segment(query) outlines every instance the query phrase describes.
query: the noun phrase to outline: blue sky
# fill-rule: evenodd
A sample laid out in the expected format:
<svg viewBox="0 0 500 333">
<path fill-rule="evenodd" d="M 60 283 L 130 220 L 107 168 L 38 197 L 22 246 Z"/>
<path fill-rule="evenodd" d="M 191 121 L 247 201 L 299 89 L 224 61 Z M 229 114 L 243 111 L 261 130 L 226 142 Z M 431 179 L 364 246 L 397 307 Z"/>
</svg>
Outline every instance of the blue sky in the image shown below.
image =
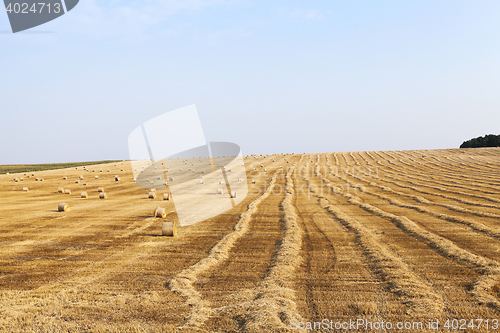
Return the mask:
<svg viewBox="0 0 500 333">
<path fill-rule="evenodd" d="M 105 1 L 82 0 L 72 11 L 56 20 L 22 33 L 12 34 L 6 13 L 0 11 L 0 164 L 57 162 L 128 158 L 127 138 L 131 131 L 142 123 L 163 113 L 192 104 L 197 106 L 207 141 L 227 141 L 239 144 L 244 154 L 260 154 L 287 152 L 312 152 L 457 148 L 464 140 L 486 134 L 500 134 L 500 1 L 274 1 L 228 0 Z"/>
</svg>

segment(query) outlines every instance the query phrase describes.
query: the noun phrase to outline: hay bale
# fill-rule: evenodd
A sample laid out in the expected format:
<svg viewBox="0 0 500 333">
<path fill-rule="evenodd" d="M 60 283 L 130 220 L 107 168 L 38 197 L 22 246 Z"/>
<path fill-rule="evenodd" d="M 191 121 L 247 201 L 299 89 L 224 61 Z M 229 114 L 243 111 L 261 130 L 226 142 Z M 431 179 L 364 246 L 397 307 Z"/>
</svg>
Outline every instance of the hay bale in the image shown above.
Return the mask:
<svg viewBox="0 0 500 333">
<path fill-rule="evenodd" d="M 104 192 L 104 188 L 102 187 L 98 187 L 97 191 L 100 192 Z"/>
<path fill-rule="evenodd" d="M 98 179 L 98 176 L 96 174 L 95 179 Z"/>
<path fill-rule="evenodd" d="M 71 208 L 69 204 L 65 203 L 60 203 L 58 206 L 58 211 L 61 212 L 65 212 L 70 211 Z"/>
<path fill-rule="evenodd" d="M 20 180 L 21 181 L 23 181 L 25 179 L 21 177 Z"/>
<path fill-rule="evenodd" d="M 156 199 L 156 192 L 152 191 L 150 192 L 149 193 L 148 198 L 152 199 Z"/>
<path fill-rule="evenodd" d="M 75 183 L 79 183 L 79 182 L 78 178 L 76 181 L 75 179 Z"/>
<path fill-rule="evenodd" d="M 43 181 L 44 179 L 43 178 L 39 178 L 39 181 Z"/>
<path fill-rule="evenodd" d="M 102 168 L 101 170 L 100 168 L 100 172 L 103 172 Z"/>
<path fill-rule="evenodd" d="M 99 198 L 102 199 L 107 199 L 107 194 L 104 192 L 103 192 L 99 194 Z"/>
<path fill-rule="evenodd" d="M 170 236 L 175 237 L 177 233 L 176 223 L 174 222 L 163 222 L 162 225 L 162 235 L 165 236 Z"/>
<path fill-rule="evenodd" d="M 233 191 L 231 193 L 231 198 L 236 198 L 236 193 L 237 192 Z"/>
<path fill-rule="evenodd" d="M 82 185 L 86 186 L 87 185 L 86 182 L 83 182 Z"/>
<path fill-rule="evenodd" d="M 252 179 L 251 184 L 255 184 L 256 182 L 257 181 L 253 180 Z"/>
<path fill-rule="evenodd" d="M 31 176 L 35 176 L 35 172 L 34 174 L 33 172 Z"/>
<path fill-rule="evenodd" d="M 82 180 L 84 178 L 83 175 L 80 175 L 79 178 L 80 179 Z"/>
<path fill-rule="evenodd" d="M 115 181 L 119 181 L 121 179 L 119 177 L 115 177 Z"/>
<path fill-rule="evenodd" d="M 14 181 L 17 182 L 19 181 L 18 178 L 14 178 Z"/>
<path fill-rule="evenodd" d="M 87 198 L 88 196 L 87 192 L 81 192 L 81 198 Z"/>
<path fill-rule="evenodd" d="M 157 207 L 154 212 L 154 217 L 161 218 L 166 218 L 167 212 L 166 208 Z"/>
<path fill-rule="evenodd" d="M 36 179 L 35 177 L 35 181 L 39 181 L 39 180 L 38 176 Z"/>
<path fill-rule="evenodd" d="M 69 189 L 65 189 L 64 192 L 64 194 L 71 194 L 71 190 Z"/>
<path fill-rule="evenodd" d="M 170 176 L 169 181 L 174 181 L 174 179 L 175 178 L 171 177 Z"/>
<path fill-rule="evenodd" d="M 222 188 L 218 188 L 217 194 L 223 194 L 223 189 Z"/>
<path fill-rule="evenodd" d="M 170 193 L 164 193 L 163 196 L 163 200 L 170 200 Z"/>
<path fill-rule="evenodd" d="M 200 180 L 200 184 L 204 184 L 204 180 Z"/>
<path fill-rule="evenodd" d="M 120 169 L 120 171 L 123 171 L 123 169 Z"/>
<path fill-rule="evenodd" d="M 29 191 L 28 187 L 23 187 L 23 191 L 27 191 L 25 192 Z"/>
<path fill-rule="evenodd" d="M 58 193 L 64 193 L 64 189 L 62 188 L 58 188 Z"/>
</svg>

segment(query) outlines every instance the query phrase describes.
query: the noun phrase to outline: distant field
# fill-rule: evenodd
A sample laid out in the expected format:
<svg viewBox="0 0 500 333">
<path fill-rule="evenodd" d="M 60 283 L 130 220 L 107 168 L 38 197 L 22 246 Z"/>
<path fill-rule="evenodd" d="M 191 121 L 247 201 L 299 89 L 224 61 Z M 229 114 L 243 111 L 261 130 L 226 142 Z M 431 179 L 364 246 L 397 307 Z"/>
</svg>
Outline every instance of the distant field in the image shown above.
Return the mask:
<svg viewBox="0 0 500 333">
<path fill-rule="evenodd" d="M 131 163 L 113 162 L 85 169 L 81 167 L 37 172 L 36 177 L 20 174 L 0 175 L 0 332 L 298 332 L 299 322 L 328 323 L 332 329 L 301 331 L 315 332 L 498 332 L 500 315 L 500 148 L 469 149 L 317 153 L 313 154 L 250 156 L 243 158 L 250 190 L 242 202 L 224 213 L 196 224 L 180 227 L 177 237 L 160 237 L 162 221 L 177 221 L 174 201 L 161 199 L 168 189 L 157 189 L 158 199 L 148 197 L 149 190 L 136 186 Z M 392 323 L 392 329 L 338 329 L 358 320 L 373 323 Z M 152 217 L 156 207 L 167 208 L 166 219 Z M 71 204 L 71 212 L 57 212 L 59 203 Z M 195 161 L 184 166 L 181 159 L 179 168 L 200 170 Z M 190 193 L 207 184 L 199 183 L 185 186 Z M 104 187 L 108 199 L 99 199 L 98 187 Z M 427 328 L 429 321 L 439 321 L 439 330 Z M 71 189 L 71 194 L 58 193 L 58 188 Z M 81 191 L 88 191 L 88 197 L 82 198 Z M 192 208 L 200 209 L 194 198 Z M 396 329 L 399 322 L 407 329 Z"/>
<path fill-rule="evenodd" d="M 110 160 L 108 161 L 82 162 L 62 163 L 37 164 L 15 165 L 0 165 L 0 174 L 13 173 L 32 172 L 48 170 L 52 170 L 83 166 L 92 165 L 121 162 L 123 160 Z"/>
</svg>

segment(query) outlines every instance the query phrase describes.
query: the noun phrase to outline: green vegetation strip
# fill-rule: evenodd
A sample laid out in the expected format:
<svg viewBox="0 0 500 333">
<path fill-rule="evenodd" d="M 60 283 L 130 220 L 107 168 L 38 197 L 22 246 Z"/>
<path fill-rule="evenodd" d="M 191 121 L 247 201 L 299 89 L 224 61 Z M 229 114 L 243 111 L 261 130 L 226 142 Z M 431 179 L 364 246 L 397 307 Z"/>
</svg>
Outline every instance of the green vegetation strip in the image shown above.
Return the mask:
<svg viewBox="0 0 500 333">
<path fill-rule="evenodd" d="M 0 174 L 12 173 L 32 172 L 48 170 L 62 169 L 67 168 L 84 166 L 111 163 L 121 162 L 124 160 L 110 160 L 108 161 L 103 161 L 83 162 L 61 163 L 39 164 L 15 165 L 0 165 Z"/>
</svg>

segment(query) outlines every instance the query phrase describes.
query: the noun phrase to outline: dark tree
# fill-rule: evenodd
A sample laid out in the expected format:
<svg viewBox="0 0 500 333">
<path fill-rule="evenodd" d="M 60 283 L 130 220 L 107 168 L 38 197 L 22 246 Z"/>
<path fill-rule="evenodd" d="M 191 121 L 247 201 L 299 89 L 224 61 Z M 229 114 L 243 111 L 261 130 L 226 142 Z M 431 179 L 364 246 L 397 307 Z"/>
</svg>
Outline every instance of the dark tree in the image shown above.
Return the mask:
<svg viewBox="0 0 500 333">
<path fill-rule="evenodd" d="M 464 142 L 460 146 L 460 148 L 468 148 L 489 147 L 500 147 L 500 135 L 494 135 L 490 134 L 488 135 L 483 136 L 485 137 L 480 137 L 474 138 Z"/>
</svg>

